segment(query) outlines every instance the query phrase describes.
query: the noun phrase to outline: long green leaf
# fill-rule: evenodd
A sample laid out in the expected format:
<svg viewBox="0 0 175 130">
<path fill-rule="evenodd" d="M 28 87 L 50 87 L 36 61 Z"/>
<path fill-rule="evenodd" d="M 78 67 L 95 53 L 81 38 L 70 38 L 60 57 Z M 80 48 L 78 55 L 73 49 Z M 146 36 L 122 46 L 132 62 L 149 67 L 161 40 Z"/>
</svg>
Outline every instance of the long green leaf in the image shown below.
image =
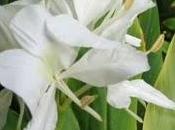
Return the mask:
<svg viewBox="0 0 175 130">
<path fill-rule="evenodd" d="M 146 48 L 147 50 L 151 48 L 156 40 L 159 36 L 160 34 L 160 30 L 159 17 L 158 8 L 156 7 L 152 9 L 151 9 L 140 16 L 140 22 L 143 29 L 144 37 L 146 44 Z M 161 52 L 154 54 L 150 54 L 149 57 L 149 62 L 151 67 L 150 71 L 144 74 L 144 79 L 149 83 L 153 85 L 156 80 L 161 68 L 162 64 L 162 56 Z"/>
<path fill-rule="evenodd" d="M 169 97 L 175 101 L 175 37 L 174 37 L 168 51 L 163 67 L 157 80 L 155 85 L 158 89 L 164 93 Z M 171 111 L 166 109 L 160 108 L 156 106 L 152 105 L 148 105 L 144 122 L 144 130 L 175 130 L 175 111 Z"/>
</svg>

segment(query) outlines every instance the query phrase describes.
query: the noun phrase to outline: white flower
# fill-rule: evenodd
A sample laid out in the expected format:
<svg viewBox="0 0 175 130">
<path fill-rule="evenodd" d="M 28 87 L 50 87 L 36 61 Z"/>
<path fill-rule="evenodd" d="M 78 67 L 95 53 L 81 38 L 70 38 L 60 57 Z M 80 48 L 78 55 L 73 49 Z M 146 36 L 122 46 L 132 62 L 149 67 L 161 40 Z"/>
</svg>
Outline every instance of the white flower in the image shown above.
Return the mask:
<svg viewBox="0 0 175 130">
<path fill-rule="evenodd" d="M 145 53 L 138 51 L 134 48 L 126 44 L 121 44 L 120 33 L 119 34 L 119 39 L 114 39 L 108 36 L 109 33 L 99 33 L 99 36 L 88 30 L 85 26 L 81 24 L 70 15 L 64 15 L 52 16 L 44 6 L 40 5 L 33 5 L 25 8 L 18 12 L 12 20 L 10 29 L 13 31 L 13 35 L 23 49 L 15 49 L 4 52 L 0 54 L 0 81 L 2 85 L 11 90 L 23 98 L 30 110 L 33 117 L 26 129 L 31 130 L 41 129 L 46 130 L 54 130 L 57 119 L 57 112 L 54 97 L 56 88 L 63 92 L 77 104 L 81 107 L 81 103 L 65 83 L 64 79 L 72 77 L 94 86 L 109 86 L 108 97 L 108 102 L 115 107 L 120 108 L 128 107 L 130 102 L 127 102 L 127 105 L 122 106 L 124 103 L 118 103 L 118 99 L 123 92 L 126 92 L 126 100 L 130 97 L 137 97 L 164 107 L 170 108 L 174 108 L 174 104 L 160 93 L 152 88 L 147 89 L 147 86 L 142 86 L 142 90 L 150 90 L 154 93 L 148 93 L 151 91 L 145 91 L 143 97 L 137 94 L 138 90 L 133 92 L 132 87 L 124 87 L 122 91 L 122 87 L 113 87 L 118 85 L 119 82 L 126 80 L 149 69 L 147 58 Z M 89 50 L 80 60 L 75 63 L 74 62 L 77 55 L 77 49 L 80 47 L 92 47 L 93 49 Z M 100 116 L 93 110 L 90 107 L 86 106 L 82 108 L 98 119 L 101 120 Z M 124 38 L 128 26 L 122 30 Z M 116 93 L 111 93 L 110 89 L 114 89 Z M 158 98 L 165 99 L 162 103 Z M 104 32 L 109 29 L 104 29 L 105 25 L 102 29 Z M 136 16 L 133 13 L 132 18 Z M 126 15 L 122 15 L 124 19 Z M 49 108 L 52 108 L 51 113 Z M 155 94 L 159 96 L 154 97 Z M 95 15 L 91 18 L 94 19 Z M 98 12 L 96 15 L 99 16 Z M 125 100 L 120 101 L 124 102 Z"/>
<path fill-rule="evenodd" d="M 56 107 L 54 99 L 55 88 L 59 89 L 74 101 L 77 105 L 81 106 L 81 103 L 64 82 L 65 78 L 73 77 L 96 86 L 105 86 L 109 84 L 113 84 L 144 71 L 148 70 L 149 67 L 147 63 L 147 59 L 145 54 L 136 50 L 131 47 L 102 38 L 92 33 L 72 18 L 66 15 L 61 15 L 56 17 L 56 20 L 46 9 L 41 6 L 33 5 L 35 6 L 29 6 L 23 9 L 15 15 L 11 22 L 11 28 L 15 37 L 19 44 L 26 50 L 16 49 L 2 52 L 0 55 L 0 81 L 2 85 L 11 90 L 23 98 L 30 110 L 33 117 L 31 122 L 27 128 L 29 130 L 37 128 L 47 129 L 47 126 L 53 126 L 49 129 L 54 129 L 56 123 L 57 117 Z M 96 48 L 89 51 L 80 61 L 73 65 L 72 65 L 77 55 L 76 48 L 80 46 Z M 56 28 L 61 32 L 57 42 L 52 39 L 53 36 L 47 31 L 49 27 L 54 27 L 48 23 L 55 23 L 53 22 L 58 21 Z M 87 111 L 98 119 L 101 120 L 100 116 L 94 111 L 89 106 L 82 108 Z M 51 115 L 46 106 L 50 106 L 53 110 Z M 128 66 L 125 59 L 133 65 Z M 138 68 L 133 69 L 134 65 Z M 127 55 L 129 51 L 130 55 Z"/>
</svg>

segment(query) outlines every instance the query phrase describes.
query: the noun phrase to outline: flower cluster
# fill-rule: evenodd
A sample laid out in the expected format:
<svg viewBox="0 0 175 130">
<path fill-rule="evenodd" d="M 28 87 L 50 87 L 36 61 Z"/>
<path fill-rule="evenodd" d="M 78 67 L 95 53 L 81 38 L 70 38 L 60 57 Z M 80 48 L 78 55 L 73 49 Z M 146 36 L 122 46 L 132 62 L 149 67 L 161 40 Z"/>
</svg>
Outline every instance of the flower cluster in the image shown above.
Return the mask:
<svg viewBox="0 0 175 130">
<path fill-rule="evenodd" d="M 171 109 L 175 109 L 175 103 L 141 79 L 133 80 L 129 81 L 130 78 L 149 70 L 149 66 L 147 58 L 147 53 L 137 50 L 140 45 L 141 40 L 128 34 L 127 31 L 137 16 L 148 9 L 154 7 L 154 3 L 150 0 L 102 0 L 20 0 L 10 4 L 0 7 L 0 82 L 5 88 L 9 89 L 24 99 L 32 115 L 32 119 L 24 130 L 54 130 L 57 122 L 57 110 L 55 98 L 55 92 L 57 88 L 66 95 L 82 109 L 83 109 L 99 120 L 102 120 L 99 114 L 86 104 L 82 105 L 82 103 L 70 89 L 64 80 L 72 78 L 82 81 L 87 84 L 98 87 L 107 87 L 107 102 L 113 107 L 121 109 L 128 109 L 131 102 L 131 97 L 135 97 L 160 106 Z M 81 47 L 90 48 L 79 60 L 76 60 L 79 50 Z M 96 23 L 103 17 L 101 23 L 96 27 Z"/>
</svg>

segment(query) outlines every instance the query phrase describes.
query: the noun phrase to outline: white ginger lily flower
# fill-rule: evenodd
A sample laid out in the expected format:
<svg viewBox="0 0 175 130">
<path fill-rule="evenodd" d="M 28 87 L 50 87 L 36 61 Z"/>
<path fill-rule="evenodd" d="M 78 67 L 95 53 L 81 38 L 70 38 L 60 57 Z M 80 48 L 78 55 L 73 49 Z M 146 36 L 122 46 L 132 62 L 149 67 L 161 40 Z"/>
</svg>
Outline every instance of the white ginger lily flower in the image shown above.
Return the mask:
<svg viewBox="0 0 175 130">
<path fill-rule="evenodd" d="M 61 15 L 54 17 L 45 9 L 38 5 L 34 6 L 30 6 L 23 9 L 14 17 L 11 23 L 11 28 L 14 33 L 14 35 L 21 47 L 25 49 L 25 51 L 21 49 L 17 49 L 6 51 L 0 54 L 0 81 L 5 87 L 13 91 L 24 99 L 28 106 L 31 112 L 33 117 L 30 123 L 26 129 L 31 130 L 39 129 L 46 130 L 54 130 L 57 119 L 57 114 L 55 100 L 54 101 L 55 88 L 57 88 L 63 92 L 77 104 L 81 106 L 80 102 L 74 94 L 70 90 L 68 86 L 64 83 L 64 79 L 71 77 L 95 86 L 109 86 L 108 98 L 109 103 L 118 108 L 122 108 L 115 98 L 110 98 L 110 96 L 116 93 L 110 93 L 111 85 L 115 84 L 132 77 L 149 69 L 149 66 L 147 61 L 146 54 L 139 51 L 127 45 L 122 45 L 118 42 L 105 39 L 96 35 L 90 31 L 71 17 L 67 15 Z M 140 96 L 135 93 L 129 93 L 131 86 L 124 90 L 128 90 L 128 94 L 127 98 L 132 97 L 144 98 L 148 101 L 167 108 L 174 108 L 174 103 L 157 91 L 150 87 L 149 90 L 153 90 L 154 94 L 146 93 L 151 91 L 145 91 L 145 97 Z M 79 61 L 74 64 L 73 63 L 77 55 L 77 47 L 90 47 L 94 48 L 86 53 Z M 87 105 L 83 109 L 87 111 L 98 119 L 101 120 L 100 116 Z M 49 105 L 53 109 L 51 113 L 48 108 Z M 153 96 L 155 94 L 159 95 L 157 97 Z M 118 90 L 118 87 L 114 88 Z M 147 94 L 151 94 L 148 97 Z M 159 98 L 164 100 L 158 100 Z"/>
<path fill-rule="evenodd" d="M 23 9 L 15 15 L 11 22 L 11 28 L 15 37 L 20 45 L 26 50 L 16 49 L 5 51 L 0 54 L 0 80 L 1 84 L 23 98 L 32 113 L 32 119 L 26 129 L 31 130 L 39 129 L 46 130 L 54 130 L 57 119 L 57 114 L 55 100 L 54 101 L 55 88 L 59 89 L 74 101 L 78 105 L 81 107 L 81 103 L 64 82 L 64 79 L 71 77 L 75 78 L 95 86 L 106 86 L 110 84 L 114 84 L 138 74 L 149 69 L 149 64 L 148 66 L 146 55 L 127 45 L 122 45 L 118 43 L 99 37 L 88 30 L 71 17 L 64 15 L 57 16 L 56 19 L 43 7 L 35 5 L 33 6 L 29 6 Z M 79 61 L 73 65 L 72 65 L 77 55 L 76 47 L 82 47 L 80 46 L 96 48 L 91 50 Z M 60 30 L 59 42 L 54 41 L 51 37 L 51 35 L 48 30 L 50 30 L 49 27 L 54 27 L 48 23 L 54 23 L 58 20 L 56 29 Z M 86 106 L 82 108 L 98 119 L 101 120 L 100 116 L 93 110 L 90 107 Z M 67 28 L 69 28 L 69 32 L 67 32 Z M 51 113 L 49 108 L 52 108 Z M 129 61 L 130 65 L 127 64 Z"/>
<path fill-rule="evenodd" d="M 118 59 L 123 56 L 125 57 L 125 62 L 122 59 L 123 64 L 120 64 L 120 59 L 114 66 L 119 68 L 114 70 L 109 73 L 110 69 L 104 73 L 104 67 L 102 70 L 97 66 L 97 59 L 100 59 L 101 62 L 98 62 L 100 64 L 104 64 L 106 60 L 102 58 L 107 56 L 111 57 L 110 53 L 106 54 L 104 50 L 100 53 L 98 49 L 98 56 L 97 53 L 94 57 L 94 50 L 90 51 L 85 55 L 86 59 L 84 58 L 71 67 L 71 69 L 62 74 L 64 78 L 66 75 L 70 75 L 74 78 L 81 80 L 92 85 L 96 84 L 96 86 L 101 86 L 105 85 L 108 86 L 108 94 L 107 98 L 109 103 L 113 106 L 117 108 L 128 108 L 130 103 L 130 97 L 136 97 L 151 103 L 153 103 L 166 108 L 173 109 L 175 108 L 174 102 L 170 100 L 158 91 L 153 88 L 145 82 L 141 80 L 137 80 L 129 81 L 124 81 L 120 83 L 119 82 L 123 80 L 126 80 L 130 77 L 129 73 L 126 74 L 124 69 L 122 74 L 113 76 L 113 72 L 120 71 L 124 68 L 129 68 L 128 69 L 132 68 L 132 70 L 127 70 L 127 72 L 135 71 L 138 65 L 143 62 L 137 63 L 142 59 L 137 57 L 137 61 L 134 61 L 134 67 L 131 61 L 133 55 L 129 56 L 124 56 L 132 53 L 127 50 L 121 50 L 122 52 L 126 51 L 126 54 L 118 55 Z M 98 8 L 103 9 L 104 11 L 108 10 L 109 4 L 110 6 L 112 1 L 114 7 L 117 12 L 115 17 L 108 20 L 108 22 L 98 28 L 97 29 L 98 34 L 103 37 L 113 40 L 117 42 L 126 42 L 131 44 L 135 46 L 139 46 L 140 40 L 130 35 L 126 34 L 128 29 L 132 24 L 135 18 L 141 13 L 145 11 L 150 8 L 154 7 L 156 5 L 150 0 L 142 0 L 144 1 L 136 0 L 126 0 L 124 4 L 122 4 L 122 1 L 116 1 L 115 5 L 113 1 L 105 0 L 107 1 L 99 2 L 98 0 L 94 1 L 88 0 L 83 1 L 81 0 L 73 0 L 74 2 L 76 12 L 79 20 L 82 24 L 87 25 L 93 20 L 102 15 L 98 12 Z M 59 22 L 56 17 L 49 21 L 47 25 L 49 31 L 52 35 L 58 41 L 63 36 L 62 32 L 58 31 L 60 27 L 55 24 Z M 140 96 L 140 92 L 135 90 L 139 90 L 143 89 L 143 96 Z M 119 97 L 123 95 L 122 92 L 125 92 L 126 99 Z M 96 78 L 101 76 L 101 75 L 105 76 L 103 80 Z M 121 78 L 124 74 L 128 75 L 123 79 Z M 122 93 L 116 93 L 120 88 Z M 75 74 L 73 69 L 77 70 L 80 69 Z M 118 81 L 118 85 L 113 83 Z M 91 68 L 89 67 L 90 63 L 92 65 Z M 69 36 L 68 32 L 65 36 Z M 93 54 L 93 58 L 89 57 Z M 70 39 L 69 43 L 73 42 Z M 114 82 L 111 81 L 114 77 Z M 120 104 L 119 101 L 125 105 Z M 135 89 L 131 88 L 135 86 Z M 108 81 L 110 77 L 110 82 Z M 122 86 L 125 84 L 125 87 Z M 97 56 L 98 58 L 94 58 Z M 84 66 L 83 68 L 80 66 Z M 124 101 L 127 100 L 128 102 Z"/>
<path fill-rule="evenodd" d="M 57 116 L 56 108 L 54 97 L 55 90 L 51 90 L 57 88 L 63 92 L 69 97 L 77 104 L 81 107 L 81 103 L 64 82 L 63 79 L 69 77 L 68 74 L 64 74 L 71 68 L 70 66 L 76 58 L 77 54 L 76 48 L 82 46 L 86 47 L 90 47 L 97 48 L 93 51 L 90 51 L 87 55 L 93 53 L 97 56 L 95 61 L 98 60 L 103 62 L 101 63 L 110 61 L 109 64 L 98 68 L 103 74 L 100 81 L 106 78 L 105 74 L 108 69 L 108 65 L 111 72 L 113 67 L 116 68 L 112 64 L 119 60 L 115 58 L 120 53 L 126 53 L 121 51 L 119 51 L 120 47 L 124 49 L 133 51 L 133 55 L 137 55 L 137 52 L 141 54 L 137 56 L 132 56 L 133 60 L 138 57 L 142 61 L 143 65 L 139 66 L 135 71 L 128 72 L 130 76 L 134 75 L 148 68 L 146 56 L 140 52 L 138 52 L 134 49 L 130 47 L 120 46 L 120 44 L 109 40 L 104 39 L 92 33 L 83 26 L 78 24 L 74 19 L 66 15 L 61 15 L 56 17 L 58 21 L 57 26 L 61 32 L 60 41 L 56 42 L 52 39 L 47 31 L 47 27 L 49 26 L 49 21 L 46 27 L 46 22 L 51 20 L 55 20 L 52 15 L 48 13 L 46 9 L 36 5 L 33 6 L 29 6 L 23 9 L 15 15 L 11 22 L 11 28 L 13 31 L 14 35 L 18 42 L 25 50 L 17 49 L 6 51 L 0 54 L 0 80 L 2 85 L 11 90 L 17 94 L 22 97 L 28 106 L 31 112 L 33 117 L 31 122 L 26 129 L 29 130 L 37 128 L 38 129 L 47 129 L 47 126 L 52 126 L 51 129 L 55 127 Z M 85 106 L 83 109 L 87 111 L 95 117 L 100 120 L 101 120 L 100 116 L 88 106 Z M 97 49 L 106 49 L 106 48 L 110 49 L 105 54 L 109 54 L 106 58 L 102 59 L 98 59 L 100 54 L 104 52 Z M 118 71 L 112 75 L 121 75 L 122 77 L 124 80 L 126 75 L 128 79 L 127 73 L 123 75 L 119 74 L 124 72 Z M 47 106 L 53 106 L 52 114 L 50 114 Z M 117 83 L 112 77 L 109 82 L 113 83 Z M 71 33 L 67 33 L 65 29 L 69 27 Z M 89 70 L 93 69 L 90 63 L 89 65 Z M 114 57 L 113 61 L 110 59 L 110 55 Z M 101 85 L 105 86 L 107 85 L 102 83 Z M 110 50 L 112 48 L 117 48 L 113 50 Z M 62 72 L 65 68 L 66 72 Z M 97 86 L 99 84 L 93 84 Z M 74 36 L 68 35 L 73 34 Z M 79 68 L 76 70 L 79 71 Z M 116 69 L 119 67 L 118 65 Z M 86 76 L 90 76 L 89 74 Z"/>
</svg>

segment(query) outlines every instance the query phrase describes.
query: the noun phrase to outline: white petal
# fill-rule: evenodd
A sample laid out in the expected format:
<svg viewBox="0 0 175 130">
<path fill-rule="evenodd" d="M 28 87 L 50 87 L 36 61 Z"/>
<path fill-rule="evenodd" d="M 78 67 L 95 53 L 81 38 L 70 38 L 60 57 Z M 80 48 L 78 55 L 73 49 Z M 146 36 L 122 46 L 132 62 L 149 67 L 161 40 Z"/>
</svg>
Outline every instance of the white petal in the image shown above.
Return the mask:
<svg viewBox="0 0 175 130">
<path fill-rule="evenodd" d="M 131 45 L 136 47 L 140 47 L 141 45 L 141 39 L 135 37 L 127 34 L 125 36 L 126 43 L 130 44 Z"/>
<path fill-rule="evenodd" d="M 55 100 L 55 89 L 54 87 L 50 87 L 48 91 L 44 94 L 39 103 L 37 107 L 36 111 L 33 116 L 32 120 L 30 122 L 24 130 L 55 130 L 56 125 L 57 121 L 57 108 Z"/>
<path fill-rule="evenodd" d="M 85 82 L 92 85 L 99 86 L 106 86 L 110 84 L 114 84 L 127 79 L 138 74 L 148 70 L 149 68 L 148 62 L 147 59 L 146 54 L 136 50 L 136 49 L 126 45 L 122 45 L 116 49 L 110 50 L 99 50 L 93 49 L 88 52 L 76 63 L 66 71 L 61 74 L 62 78 L 64 78 L 71 77 Z"/>
<path fill-rule="evenodd" d="M 59 42 L 67 44 L 71 46 L 80 47 L 86 47 L 101 48 L 105 48 L 103 49 L 110 48 L 115 48 L 119 43 L 111 41 L 108 40 L 101 37 L 99 37 L 93 33 L 90 32 L 86 27 L 82 25 L 77 21 L 71 17 L 67 15 L 60 15 L 56 17 L 53 17 L 47 20 L 47 28 L 50 35 L 51 33 L 51 37 L 52 37 Z"/>
<path fill-rule="evenodd" d="M 45 67 L 42 62 L 38 59 L 33 57 L 24 51 L 23 50 L 15 49 L 16 50 L 11 50 L 3 52 L 0 55 L 0 83 L 6 88 L 11 90 L 18 95 L 23 98 L 26 103 L 28 106 L 32 114 L 34 114 L 36 108 L 41 96 L 42 96 L 45 91 L 50 83 L 47 71 Z"/>
<path fill-rule="evenodd" d="M 21 46 L 28 51 L 33 54 L 38 55 L 36 56 L 41 55 L 41 54 L 46 47 L 47 49 L 47 47 L 49 43 L 50 42 L 46 36 L 45 31 L 45 26 L 44 26 L 46 18 L 47 18 L 51 17 L 47 10 L 41 6 L 37 5 L 33 5 L 35 6 L 28 6 L 20 11 L 21 12 L 18 12 L 12 20 L 11 23 L 11 28 L 14 33 L 15 38 L 16 38 Z"/>
<path fill-rule="evenodd" d="M 112 105 L 113 107 L 120 108 L 128 108 L 131 102 L 131 97 L 135 97 L 146 101 L 150 103 L 152 103 L 165 108 L 171 109 L 175 109 L 175 103 L 169 99 L 159 91 L 154 88 L 142 80 L 135 80 L 131 81 L 124 81 L 120 83 L 114 85 L 108 86 L 108 92 L 107 97 L 108 103 Z"/>
<path fill-rule="evenodd" d="M 51 19 L 51 15 L 45 8 L 40 5 L 32 5 L 34 6 L 29 6 L 20 11 L 13 19 L 11 22 L 11 28 L 13 31 L 16 38 L 21 46 L 29 52 L 34 55 L 39 56 L 51 65 L 54 66 L 58 64 L 61 69 L 63 67 L 66 68 L 74 61 L 76 57 L 78 52 L 77 53 L 76 49 L 72 48 L 67 45 L 62 44 L 59 42 L 56 43 L 54 40 L 49 37 L 45 30 L 45 23 L 46 19 Z M 60 59 L 59 63 L 56 62 Z"/>
<path fill-rule="evenodd" d="M 103 36 L 110 39 L 114 40 L 121 41 L 124 39 L 125 34 L 126 34 L 128 29 L 132 24 L 134 20 L 137 16 L 138 15 L 143 12 L 152 7 L 155 5 L 152 1 L 153 0 L 133 0 L 133 2 L 131 6 L 128 10 L 122 8 L 119 15 L 115 21 L 116 22 L 114 22 L 106 27 L 102 33 L 102 37 Z"/>
<path fill-rule="evenodd" d="M 87 25 L 94 20 L 98 18 L 104 14 L 107 10 L 109 7 L 111 3 L 111 0 L 102 0 L 104 1 L 98 0 L 73 0 L 74 2 L 75 9 L 79 20 L 82 24 Z"/>
</svg>

